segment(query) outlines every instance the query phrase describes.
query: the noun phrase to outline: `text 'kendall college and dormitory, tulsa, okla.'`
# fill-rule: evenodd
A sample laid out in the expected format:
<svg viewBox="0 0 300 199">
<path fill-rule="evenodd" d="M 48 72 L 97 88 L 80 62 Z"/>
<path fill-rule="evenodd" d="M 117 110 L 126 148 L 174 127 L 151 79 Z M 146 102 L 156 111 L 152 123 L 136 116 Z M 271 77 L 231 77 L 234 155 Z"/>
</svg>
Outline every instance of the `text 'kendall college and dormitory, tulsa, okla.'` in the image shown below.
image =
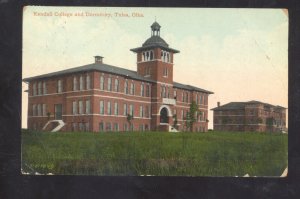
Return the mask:
<svg viewBox="0 0 300 199">
<path fill-rule="evenodd" d="M 107 12 L 91 12 L 87 11 L 83 12 L 54 12 L 50 11 L 48 12 L 33 12 L 33 14 L 34 16 L 43 17 L 43 16 L 48 17 L 86 17 L 108 17 L 106 18 L 115 17 L 144 17 L 143 13 L 133 12 L 129 13 L 121 12 L 115 12 L 111 13 Z"/>
<path fill-rule="evenodd" d="M 173 68 L 174 54 L 180 51 L 169 47 L 166 41 L 160 37 L 160 30 L 161 26 L 155 21 L 151 26 L 151 37 L 146 40 L 141 47 L 131 49 L 131 51 L 137 54 L 137 72 L 103 63 L 103 57 L 96 55 L 94 63 L 55 72 L 27 78 L 22 81 L 28 82 L 28 129 L 36 130 L 69 131 L 91 131 L 95 132 L 108 131 L 126 131 L 130 130 L 141 131 L 182 131 L 187 130 L 186 121 L 191 102 L 194 101 L 198 104 L 197 120 L 194 122 L 193 131 L 204 132 L 208 131 L 208 97 L 212 92 L 195 86 L 187 85 L 173 81 Z"/>
</svg>

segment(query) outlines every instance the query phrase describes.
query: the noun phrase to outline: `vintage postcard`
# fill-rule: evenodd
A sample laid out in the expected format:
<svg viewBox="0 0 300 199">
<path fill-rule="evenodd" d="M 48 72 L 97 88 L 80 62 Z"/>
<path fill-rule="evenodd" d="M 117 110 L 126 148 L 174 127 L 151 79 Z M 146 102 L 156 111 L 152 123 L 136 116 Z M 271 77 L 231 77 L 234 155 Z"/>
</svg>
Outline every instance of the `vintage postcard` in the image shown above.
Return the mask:
<svg viewBox="0 0 300 199">
<path fill-rule="evenodd" d="M 32 175 L 85 175 L 108 176 L 228 176 L 245 177 L 262 176 L 287 177 L 288 157 L 288 22 L 288 11 L 284 9 L 144 8 L 80 7 L 61 7 L 27 6 L 23 8 L 22 113 L 22 173 Z"/>
</svg>

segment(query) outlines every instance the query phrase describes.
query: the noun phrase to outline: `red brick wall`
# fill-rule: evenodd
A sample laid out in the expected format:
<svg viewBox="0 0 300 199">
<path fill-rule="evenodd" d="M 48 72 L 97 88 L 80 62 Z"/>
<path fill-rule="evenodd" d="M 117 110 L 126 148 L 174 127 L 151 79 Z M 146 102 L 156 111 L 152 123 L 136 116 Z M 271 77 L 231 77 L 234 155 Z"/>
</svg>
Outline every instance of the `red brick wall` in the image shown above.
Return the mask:
<svg viewBox="0 0 300 199">
<path fill-rule="evenodd" d="M 54 119 L 54 104 L 62 104 L 63 108 L 63 121 L 67 123 L 63 130 L 64 131 L 72 131 L 72 123 L 77 123 L 77 130 L 78 128 L 78 123 L 84 123 L 89 122 L 91 131 L 99 132 L 99 122 L 111 123 L 112 128 L 117 121 L 119 124 L 119 130 L 124 130 L 123 128 L 124 124 L 129 122 L 123 114 L 123 106 L 125 102 L 129 113 L 129 105 L 134 104 L 134 118 L 132 122 L 134 126 L 134 130 L 139 130 L 140 125 L 146 125 L 153 130 L 159 130 L 160 119 L 159 110 L 162 104 L 162 100 L 160 96 L 161 92 L 161 84 L 156 84 L 144 82 L 144 91 L 146 95 L 146 85 L 150 84 L 150 93 L 151 97 L 140 96 L 140 90 L 142 81 L 128 79 L 122 76 L 111 74 L 98 72 L 89 72 L 91 79 L 91 89 L 89 90 L 73 91 L 73 77 L 76 76 L 78 81 L 77 86 L 79 90 L 79 79 L 80 75 L 86 76 L 87 73 L 78 73 L 67 76 L 63 76 L 59 78 L 47 78 L 40 81 L 47 81 L 47 95 L 36 96 L 32 96 L 32 88 L 33 82 L 30 82 L 29 87 L 30 92 L 29 96 L 28 121 L 28 128 L 33 129 L 33 126 L 36 126 L 38 130 L 41 130 L 48 120 L 47 116 L 32 117 L 32 104 L 47 104 L 47 112 L 51 113 L 50 119 Z M 169 105 L 173 116 L 175 108 L 177 111 L 178 124 L 181 124 L 179 128 L 180 130 L 184 129 L 185 122 L 181 120 L 181 110 L 188 111 L 191 100 L 189 99 L 188 103 L 181 101 L 181 97 L 182 89 L 177 89 L 177 101 L 175 106 Z M 78 102 L 79 100 L 83 101 L 83 109 L 85 114 L 85 101 L 90 99 L 91 113 L 90 115 L 83 114 L 74 116 L 72 113 L 72 102 L 77 100 L 77 108 L 79 108 Z M 207 122 L 202 121 L 194 123 L 194 131 L 207 131 Z M 127 79 L 129 92 L 130 92 L 130 84 L 132 81 L 135 85 L 135 95 L 124 94 L 124 84 Z M 60 78 L 63 82 L 63 89 L 62 93 L 57 93 L 57 82 Z M 105 78 L 105 90 L 100 90 L 100 77 L 102 73 Z M 107 91 L 107 78 L 112 77 L 112 91 Z M 104 100 L 105 115 L 100 115 L 100 100 Z M 107 102 L 111 101 L 112 116 L 107 116 Z M 114 114 L 114 102 L 118 102 L 119 115 L 115 118 Z M 119 81 L 119 92 L 114 92 L 114 84 L 116 77 Z M 144 118 L 139 118 L 139 109 L 141 104 L 144 108 Z M 148 117 L 152 116 L 152 119 L 145 118 L 146 105 L 151 110 Z M 198 105 L 205 113 L 207 119 L 207 113 L 208 113 L 206 105 Z M 170 86 L 170 98 L 173 98 L 173 88 Z M 173 118 L 170 116 L 169 121 L 170 125 L 173 125 Z M 191 92 L 186 90 L 183 92 L 189 92 L 189 97 L 195 98 L 194 97 Z M 84 86 L 87 83 L 84 77 Z M 206 94 L 202 93 L 202 95 L 208 96 Z"/>
</svg>

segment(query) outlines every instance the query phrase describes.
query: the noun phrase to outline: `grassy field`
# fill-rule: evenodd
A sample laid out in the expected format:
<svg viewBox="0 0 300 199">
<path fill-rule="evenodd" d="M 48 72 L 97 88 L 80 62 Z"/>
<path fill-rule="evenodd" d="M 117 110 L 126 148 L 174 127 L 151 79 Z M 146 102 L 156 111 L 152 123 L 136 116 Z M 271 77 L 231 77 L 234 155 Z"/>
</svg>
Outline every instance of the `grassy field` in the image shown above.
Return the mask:
<svg viewBox="0 0 300 199">
<path fill-rule="evenodd" d="M 25 172 L 33 173 L 38 172 L 44 174 L 49 173 L 70 175 L 128 175 L 132 176 L 141 175 L 170 176 L 242 176 L 247 173 L 251 176 L 280 176 L 283 171 L 287 166 L 287 141 L 288 136 L 283 134 L 259 133 L 231 133 L 233 132 L 185 133 L 148 132 L 90 133 L 62 133 L 32 132 L 24 131 L 22 134 L 22 167 Z"/>
</svg>

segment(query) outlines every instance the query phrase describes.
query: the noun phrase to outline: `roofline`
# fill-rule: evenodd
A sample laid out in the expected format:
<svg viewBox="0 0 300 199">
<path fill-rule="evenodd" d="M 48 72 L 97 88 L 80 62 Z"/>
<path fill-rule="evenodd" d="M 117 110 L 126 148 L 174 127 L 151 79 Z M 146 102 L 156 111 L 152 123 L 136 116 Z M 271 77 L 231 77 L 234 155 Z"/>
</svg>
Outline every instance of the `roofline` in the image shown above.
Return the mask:
<svg viewBox="0 0 300 199">
<path fill-rule="evenodd" d="M 159 47 L 157 48 L 162 48 L 162 49 L 170 51 L 174 53 L 180 53 L 180 51 L 172 48 L 166 47 L 159 45 L 148 45 L 150 46 L 141 47 L 133 48 L 129 50 L 132 51 L 136 53 L 143 50 L 147 50 L 149 49 Z"/>
<path fill-rule="evenodd" d="M 92 69 L 88 69 L 86 70 L 78 71 L 70 73 L 56 74 L 49 73 L 41 75 L 25 78 L 23 78 L 22 82 L 28 82 L 30 81 L 39 79 L 44 78 L 56 77 L 61 76 L 77 73 L 79 73 L 93 71 L 105 72 L 106 73 L 118 75 L 123 77 L 127 77 L 131 79 L 142 81 L 150 82 L 151 83 L 156 83 L 153 80 L 144 78 L 141 75 L 141 79 L 134 77 L 133 77 L 129 75 L 125 75 L 118 73 L 113 72 L 109 72 L 102 70 Z M 58 72 L 54 72 L 52 73 L 57 73 L 62 71 L 56 71 Z M 63 71 L 65 70 L 61 70 Z"/>
<path fill-rule="evenodd" d="M 246 105 L 249 104 L 261 104 L 265 106 L 269 106 L 276 109 L 276 108 L 283 109 L 288 109 L 286 108 L 278 105 L 274 105 L 263 102 L 257 101 L 251 100 L 253 101 L 241 102 L 230 102 L 225 104 L 221 106 L 210 109 L 211 110 L 234 110 L 232 109 L 239 110 L 244 110 Z M 242 108 L 237 108 L 223 107 L 229 104 L 231 103 L 241 103 L 245 106 Z"/>
</svg>

